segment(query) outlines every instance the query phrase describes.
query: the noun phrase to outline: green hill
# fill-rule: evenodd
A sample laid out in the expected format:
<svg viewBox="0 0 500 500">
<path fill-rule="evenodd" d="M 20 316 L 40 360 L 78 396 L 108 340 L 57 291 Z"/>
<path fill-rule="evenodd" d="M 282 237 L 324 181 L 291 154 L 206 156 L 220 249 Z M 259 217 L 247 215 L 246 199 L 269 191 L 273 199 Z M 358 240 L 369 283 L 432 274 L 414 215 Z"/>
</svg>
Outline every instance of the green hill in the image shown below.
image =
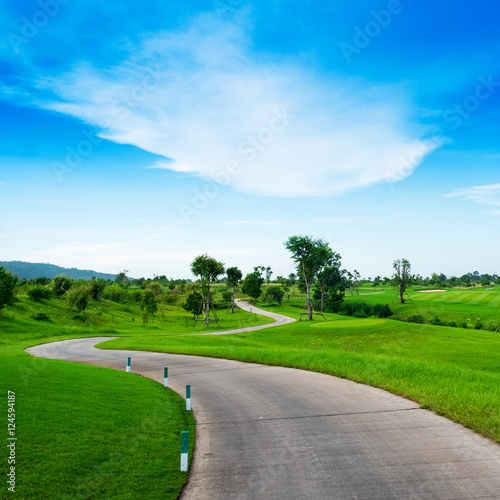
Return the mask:
<svg viewBox="0 0 500 500">
<path fill-rule="evenodd" d="M 67 268 L 46 263 L 34 263 L 18 261 L 0 261 L 0 265 L 13 274 L 18 276 L 22 279 L 34 279 L 38 277 L 42 277 L 52 278 L 61 274 L 63 274 L 74 279 L 91 279 L 92 277 L 115 280 L 116 274 L 103 273 L 90 270 L 83 270 L 75 268 Z"/>
</svg>

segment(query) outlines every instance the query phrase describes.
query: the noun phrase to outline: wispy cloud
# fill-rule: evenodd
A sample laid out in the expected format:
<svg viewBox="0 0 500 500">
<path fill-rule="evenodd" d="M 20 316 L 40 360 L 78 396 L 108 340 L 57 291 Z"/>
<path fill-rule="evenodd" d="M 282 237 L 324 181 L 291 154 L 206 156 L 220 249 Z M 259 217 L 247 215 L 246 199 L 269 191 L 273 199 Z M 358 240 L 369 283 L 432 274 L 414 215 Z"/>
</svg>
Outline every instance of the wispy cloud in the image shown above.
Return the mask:
<svg viewBox="0 0 500 500">
<path fill-rule="evenodd" d="M 63 74 L 41 77 L 35 82 L 36 90 L 50 93 L 55 98 L 36 99 L 37 105 L 76 117 L 102 130 L 101 137 L 123 144 L 131 144 L 169 159 L 154 167 L 192 173 L 210 180 L 224 170 L 230 161 L 239 165 L 238 175 L 233 175 L 228 183 L 235 189 L 254 194 L 286 197 L 329 196 L 387 180 L 399 180 L 408 177 L 431 151 L 440 146 L 439 141 L 423 139 L 428 131 L 415 123 L 418 111 L 397 85 L 370 85 L 336 76 L 319 74 L 298 61 L 277 59 L 254 52 L 250 38 L 244 28 L 207 14 L 196 17 L 184 30 L 152 33 L 119 65 L 105 69 L 84 61 Z"/>
<path fill-rule="evenodd" d="M 500 206 L 500 183 L 496 184 L 493 184 L 481 186 L 475 186 L 468 188 L 464 188 L 445 194 L 446 198 L 456 197 L 476 203 L 484 205 L 495 206 Z M 494 214 L 500 214 L 500 211 L 495 211 Z"/>
<path fill-rule="evenodd" d="M 396 219 L 406 216 L 408 214 L 401 214 L 397 215 L 382 217 L 358 216 L 337 217 L 325 218 L 317 218 L 312 222 L 329 224 L 348 225 L 359 225 L 382 224 L 392 223 Z"/>
</svg>

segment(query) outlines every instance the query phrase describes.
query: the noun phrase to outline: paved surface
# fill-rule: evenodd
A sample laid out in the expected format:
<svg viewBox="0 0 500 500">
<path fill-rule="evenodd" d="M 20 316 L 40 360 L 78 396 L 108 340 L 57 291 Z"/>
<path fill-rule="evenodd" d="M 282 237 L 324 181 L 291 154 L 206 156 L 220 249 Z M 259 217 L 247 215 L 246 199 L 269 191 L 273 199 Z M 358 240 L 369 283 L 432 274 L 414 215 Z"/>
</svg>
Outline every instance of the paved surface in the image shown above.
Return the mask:
<svg viewBox="0 0 500 500">
<path fill-rule="evenodd" d="M 169 366 L 169 386 L 185 396 L 185 384 L 191 384 L 193 409 L 197 424 L 196 448 L 187 486 L 180 497 L 184 500 L 278 500 L 415 499 L 500 499 L 500 447 L 457 424 L 419 408 L 417 404 L 384 391 L 327 375 L 300 370 L 200 357 L 130 351 L 98 350 L 92 346 L 110 338 L 72 339 L 33 347 L 27 350 L 37 356 L 74 361 L 125 370 L 127 355 L 132 357 L 132 371 L 163 383 L 163 366 Z"/>
<path fill-rule="evenodd" d="M 263 310 L 251 305 L 247 302 L 237 299 L 236 302 L 239 307 L 247 311 L 272 318 L 276 322 L 257 326 L 247 327 L 230 330 L 200 333 L 197 335 L 225 335 L 233 333 L 249 332 L 291 323 L 296 322 L 296 320 L 287 316 L 266 311 Z"/>
</svg>

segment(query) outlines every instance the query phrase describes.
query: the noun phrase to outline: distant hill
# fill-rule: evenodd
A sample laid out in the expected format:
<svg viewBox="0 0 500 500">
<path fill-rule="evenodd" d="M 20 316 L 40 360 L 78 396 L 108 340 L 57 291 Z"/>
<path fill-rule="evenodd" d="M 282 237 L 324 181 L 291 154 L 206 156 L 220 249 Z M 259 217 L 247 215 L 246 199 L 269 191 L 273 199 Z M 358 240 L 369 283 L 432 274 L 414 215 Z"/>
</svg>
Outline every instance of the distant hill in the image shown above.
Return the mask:
<svg viewBox="0 0 500 500">
<path fill-rule="evenodd" d="M 18 261 L 0 261 L 0 265 L 13 274 L 19 276 L 19 278 L 34 279 L 38 277 L 42 277 L 52 278 L 61 274 L 63 274 L 74 279 L 90 279 L 93 277 L 115 280 L 116 274 L 101 273 L 91 270 L 83 270 L 75 268 L 67 268 L 45 263 L 33 263 Z"/>
</svg>

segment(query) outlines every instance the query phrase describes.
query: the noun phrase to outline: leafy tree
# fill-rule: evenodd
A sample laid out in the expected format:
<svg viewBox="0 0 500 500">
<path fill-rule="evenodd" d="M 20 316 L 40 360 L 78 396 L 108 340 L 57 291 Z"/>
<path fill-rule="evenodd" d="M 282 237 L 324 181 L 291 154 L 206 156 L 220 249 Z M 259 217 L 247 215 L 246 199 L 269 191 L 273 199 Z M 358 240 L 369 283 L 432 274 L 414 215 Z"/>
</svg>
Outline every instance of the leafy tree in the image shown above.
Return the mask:
<svg viewBox="0 0 500 500">
<path fill-rule="evenodd" d="M 239 283 L 242 278 L 242 272 L 236 267 L 231 267 L 226 270 L 227 278 L 227 284 L 229 288 L 230 286 L 231 291 L 231 295 L 230 300 L 232 313 L 234 313 L 234 294 Z"/>
<path fill-rule="evenodd" d="M 243 282 L 242 287 L 242 291 L 246 294 L 255 299 L 257 299 L 261 294 L 261 287 L 264 282 L 264 278 L 261 275 L 257 269 L 253 273 L 247 274 Z"/>
<path fill-rule="evenodd" d="M 393 280 L 395 284 L 399 287 L 400 303 L 403 304 L 405 303 L 404 294 L 408 286 L 412 284 L 411 266 L 410 262 L 406 259 L 402 258 L 403 259 L 396 259 L 393 263 L 393 267 L 395 271 L 393 275 Z"/>
<path fill-rule="evenodd" d="M 339 310 L 345 295 L 346 283 L 343 272 L 340 269 L 340 257 L 337 253 L 338 259 L 332 261 L 332 265 L 327 266 L 318 273 L 317 278 L 317 286 L 314 295 L 314 300 L 320 300 L 321 314 L 325 311 L 330 312 L 336 312 Z"/>
<path fill-rule="evenodd" d="M 125 270 L 121 272 L 116 276 L 115 281 L 116 283 L 121 284 L 127 282 L 129 278 L 127 276 L 128 270 Z"/>
<path fill-rule="evenodd" d="M 291 283 L 289 279 L 282 276 L 278 276 L 277 279 L 281 286 L 284 292 L 287 296 L 289 298 L 289 292 L 291 285 Z"/>
<path fill-rule="evenodd" d="M 48 299 L 51 295 L 51 290 L 46 286 L 39 284 L 35 284 L 27 288 L 27 294 L 29 298 L 35 301 L 40 301 L 44 299 Z"/>
<path fill-rule="evenodd" d="M 106 281 L 102 278 L 96 279 L 98 280 L 92 279 L 89 283 L 89 285 L 91 297 L 95 300 L 100 300 L 106 286 Z"/>
<path fill-rule="evenodd" d="M 73 279 L 64 275 L 59 275 L 53 278 L 52 290 L 54 294 L 59 296 L 62 295 L 70 289 L 73 285 Z"/>
<path fill-rule="evenodd" d="M 269 266 L 265 268 L 265 278 L 268 288 L 270 283 L 271 277 L 273 273 L 270 266 Z"/>
<path fill-rule="evenodd" d="M 78 287 L 70 290 L 66 295 L 66 299 L 69 305 L 79 312 L 85 311 L 91 298 L 90 288 L 86 287 Z"/>
<path fill-rule="evenodd" d="M 287 249 L 292 253 L 292 258 L 297 266 L 297 270 L 304 280 L 307 296 L 307 311 L 308 319 L 312 320 L 313 314 L 313 310 L 310 291 L 312 283 L 318 272 L 327 265 L 330 260 L 334 257 L 334 253 L 327 243 L 320 239 L 314 239 L 309 236 L 291 236 L 284 244 Z"/>
<path fill-rule="evenodd" d="M 292 289 L 292 295 L 294 295 L 296 282 L 297 282 L 297 277 L 295 273 L 290 273 L 288 278 L 290 282 Z"/>
<path fill-rule="evenodd" d="M 381 278 L 380 276 L 376 276 L 373 281 L 372 287 L 376 287 L 375 288 L 381 285 Z"/>
<path fill-rule="evenodd" d="M 355 269 L 352 274 L 352 285 L 355 292 L 359 295 L 359 288 L 361 285 L 361 276 L 359 272 Z"/>
<path fill-rule="evenodd" d="M 189 293 L 185 301 L 182 305 L 182 308 L 188 312 L 192 312 L 194 317 L 200 310 L 201 304 L 203 300 L 203 296 L 197 291 L 192 291 L 194 292 Z"/>
<path fill-rule="evenodd" d="M 14 301 L 14 290 L 18 280 L 19 279 L 9 272 L 2 266 L 0 266 L 0 310 L 7 305 L 12 305 Z"/>
<path fill-rule="evenodd" d="M 102 298 L 116 302 L 121 303 L 125 302 L 128 296 L 127 291 L 122 288 L 117 284 L 113 284 L 105 287 L 105 288 L 102 294 Z"/>
<path fill-rule="evenodd" d="M 51 284 L 51 279 L 47 277 L 43 276 L 40 276 L 36 278 L 35 277 L 34 284 L 41 285 L 48 285 L 50 282 Z"/>
<path fill-rule="evenodd" d="M 276 303 L 281 306 L 281 302 L 284 296 L 284 292 L 282 288 L 275 286 L 271 287 L 267 286 L 261 296 L 261 301 L 268 304 Z"/>
<path fill-rule="evenodd" d="M 191 270 L 194 275 L 199 277 L 201 286 L 201 292 L 203 297 L 204 307 L 204 323 L 207 328 L 209 325 L 209 314 L 211 302 L 210 290 L 213 282 L 217 280 L 217 278 L 225 272 L 224 265 L 215 259 L 205 254 L 195 258 L 191 265 Z"/>
</svg>

